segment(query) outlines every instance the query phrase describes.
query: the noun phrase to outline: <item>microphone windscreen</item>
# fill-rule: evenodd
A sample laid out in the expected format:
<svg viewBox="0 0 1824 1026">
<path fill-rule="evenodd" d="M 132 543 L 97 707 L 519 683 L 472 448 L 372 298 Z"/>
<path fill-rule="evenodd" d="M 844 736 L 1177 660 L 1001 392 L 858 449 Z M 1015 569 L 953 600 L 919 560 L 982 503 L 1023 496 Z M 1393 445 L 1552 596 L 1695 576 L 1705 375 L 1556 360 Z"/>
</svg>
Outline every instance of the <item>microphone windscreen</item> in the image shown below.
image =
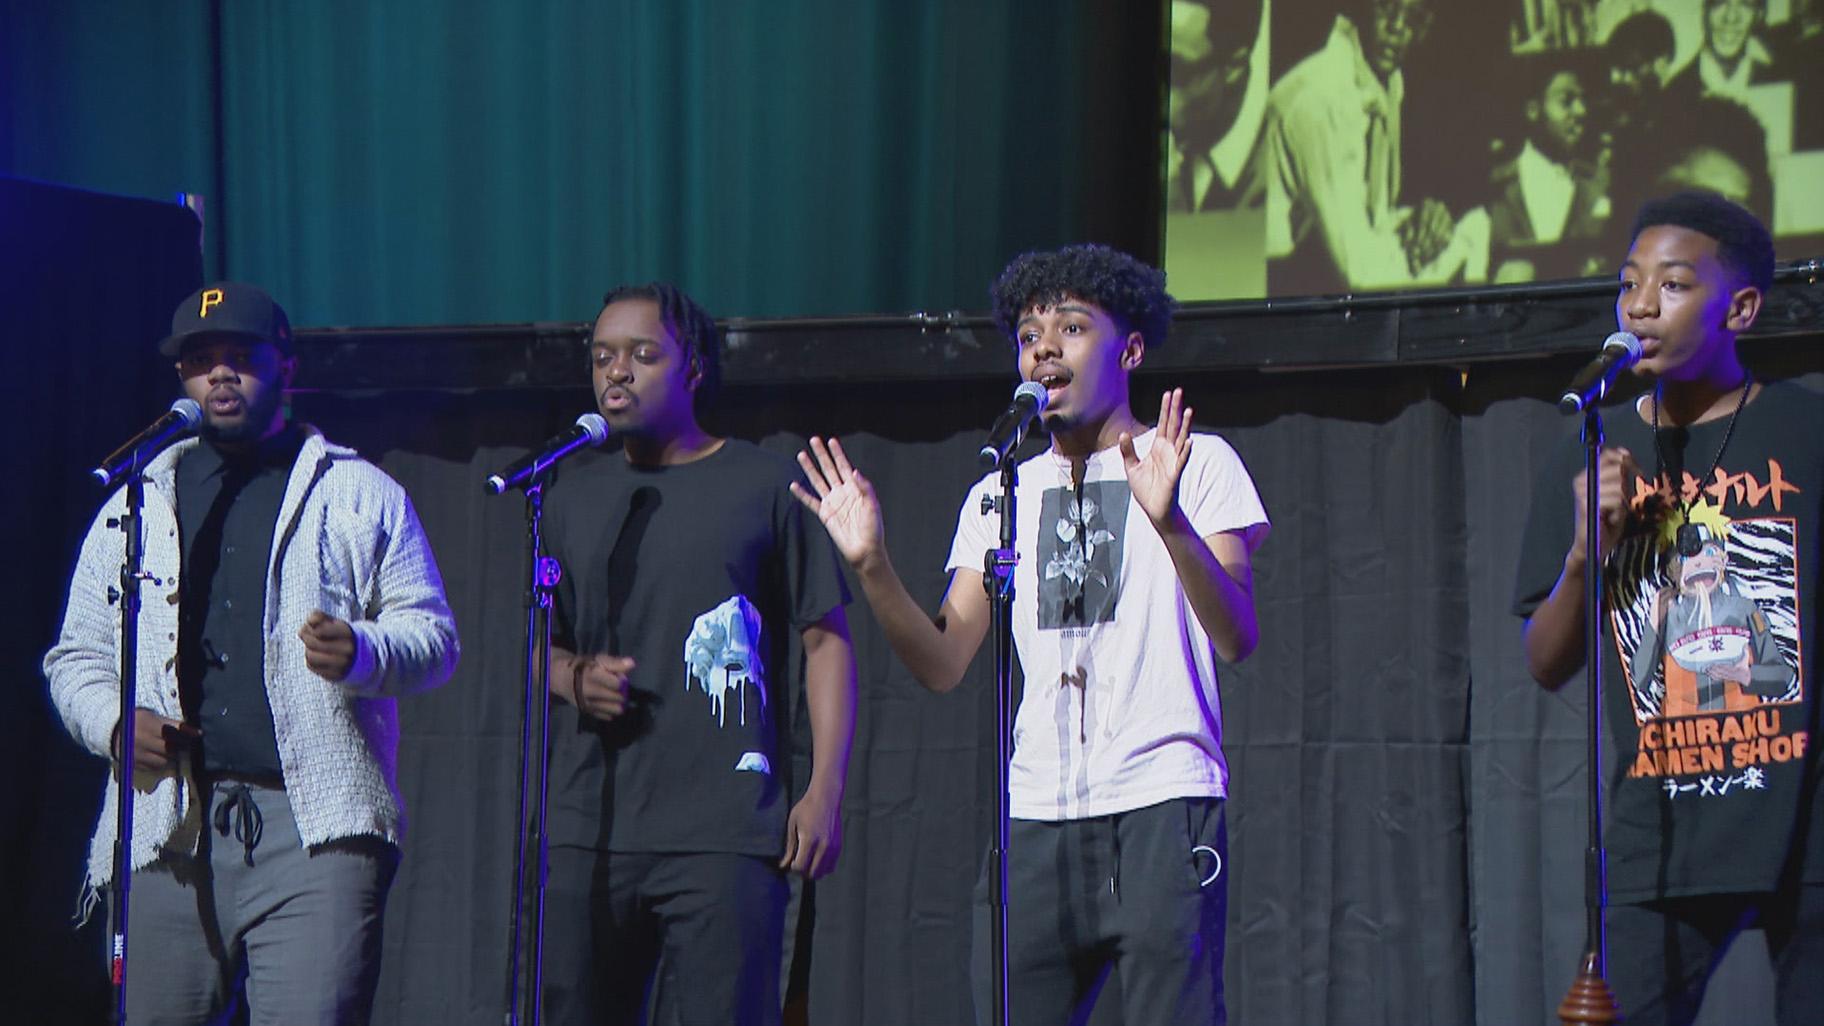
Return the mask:
<svg viewBox="0 0 1824 1026">
<path fill-rule="evenodd" d="M 1604 352 L 1608 352 L 1618 347 L 1626 353 L 1622 367 L 1629 367 L 1639 360 L 1642 354 L 1642 347 L 1640 341 L 1634 334 L 1624 331 L 1616 331 L 1606 338 L 1602 348 Z"/>
<path fill-rule="evenodd" d="M 583 429 L 588 438 L 590 446 L 599 446 L 608 438 L 610 431 L 608 424 L 602 416 L 596 413 L 584 413 L 577 418 L 575 422 L 576 426 Z"/>
</svg>

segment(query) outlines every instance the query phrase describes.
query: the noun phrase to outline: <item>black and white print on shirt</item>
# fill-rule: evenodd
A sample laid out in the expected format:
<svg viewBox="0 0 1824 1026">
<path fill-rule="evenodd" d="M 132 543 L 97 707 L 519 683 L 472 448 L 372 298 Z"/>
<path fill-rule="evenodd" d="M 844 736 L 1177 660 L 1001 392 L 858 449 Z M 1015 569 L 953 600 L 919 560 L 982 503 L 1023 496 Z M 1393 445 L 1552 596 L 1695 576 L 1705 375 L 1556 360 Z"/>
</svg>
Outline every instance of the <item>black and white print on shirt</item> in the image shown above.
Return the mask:
<svg viewBox="0 0 1824 1026">
<path fill-rule="evenodd" d="M 1038 546 L 1038 627 L 1047 630 L 1082 628 L 1113 621 L 1118 598 L 1124 535 L 1131 492 L 1125 480 L 1086 482 L 1074 488 L 1068 486 L 1046 489 L 1041 500 Z"/>
</svg>

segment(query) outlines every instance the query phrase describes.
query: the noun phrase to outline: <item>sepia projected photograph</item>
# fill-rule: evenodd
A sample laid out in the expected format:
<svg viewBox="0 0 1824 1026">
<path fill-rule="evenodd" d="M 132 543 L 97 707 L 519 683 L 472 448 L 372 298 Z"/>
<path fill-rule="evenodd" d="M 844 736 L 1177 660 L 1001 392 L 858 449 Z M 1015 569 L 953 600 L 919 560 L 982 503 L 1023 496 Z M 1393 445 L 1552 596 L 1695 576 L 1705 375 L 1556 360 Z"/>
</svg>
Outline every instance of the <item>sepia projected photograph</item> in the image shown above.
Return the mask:
<svg viewBox="0 0 1824 1026">
<path fill-rule="evenodd" d="M 1782 259 L 1824 250 L 1824 0 L 1505 0 L 1483 4 L 1451 4 L 1438 0 L 1170 0 L 1167 26 L 1170 73 L 1163 166 L 1166 264 L 1176 294 L 1185 299 L 1228 299 L 1521 282 L 1611 274 L 1640 200 L 1681 188 L 1704 187 L 1743 204 L 1770 224 Z"/>
</svg>

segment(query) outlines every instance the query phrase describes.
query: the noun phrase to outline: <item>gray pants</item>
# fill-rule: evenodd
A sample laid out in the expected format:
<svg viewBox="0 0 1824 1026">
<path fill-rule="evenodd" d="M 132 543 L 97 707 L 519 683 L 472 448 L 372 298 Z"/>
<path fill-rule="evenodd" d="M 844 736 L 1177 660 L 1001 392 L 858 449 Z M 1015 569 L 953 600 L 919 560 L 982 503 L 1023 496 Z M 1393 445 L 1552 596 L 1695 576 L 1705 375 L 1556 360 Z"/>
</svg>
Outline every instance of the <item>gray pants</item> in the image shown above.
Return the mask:
<svg viewBox="0 0 1824 1026">
<path fill-rule="evenodd" d="M 347 838 L 307 851 L 302 847 L 286 793 L 282 789 L 222 782 L 207 797 L 202 838 L 197 856 L 168 856 L 133 875 L 130 902 L 127 1002 L 131 1026 L 228 1022 L 244 987 L 252 1026 L 368 1023 L 378 977 L 385 898 L 398 864 L 398 849 L 375 837 Z"/>
<path fill-rule="evenodd" d="M 1010 825 L 1008 899 L 1010 1022 L 1016 1026 L 1061 1026 L 1085 1022 L 1113 968 L 1123 1022 L 1135 1026 L 1207 1026 L 1226 1022 L 1222 974 L 1228 867 L 1223 802 L 1217 798 L 1176 799 L 1120 814 L 1059 822 L 1014 820 Z M 985 861 L 975 894 L 972 971 L 978 1023 L 992 1020 L 991 897 Z"/>
</svg>

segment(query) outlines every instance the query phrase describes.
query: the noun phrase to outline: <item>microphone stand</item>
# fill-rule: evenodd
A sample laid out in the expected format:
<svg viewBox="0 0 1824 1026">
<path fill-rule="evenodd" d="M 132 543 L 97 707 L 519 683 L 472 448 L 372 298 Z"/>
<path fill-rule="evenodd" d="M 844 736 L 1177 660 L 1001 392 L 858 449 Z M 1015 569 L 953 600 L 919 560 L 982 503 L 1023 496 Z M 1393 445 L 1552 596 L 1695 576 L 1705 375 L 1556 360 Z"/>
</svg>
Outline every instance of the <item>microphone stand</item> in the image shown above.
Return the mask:
<svg viewBox="0 0 1824 1026">
<path fill-rule="evenodd" d="M 1584 642 L 1587 690 L 1588 831 L 1585 864 L 1586 949 L 1577 975 L 1557 1010 L 1562 1024 L 1607 1024 L 1621 1021 L 1618 1006 L 1604 978 L 1606 959 L 1604 912 L 1606 904 L 1606 856 L 1602 834 L 1602 793 L 1603 771 L 1601 756 L 1602 642 L 1601 638 L 1603 567 L 1599 560 L 1586 557 L 1584 606 L 1585 628 Z M 1595 554 L 1600 526 L 1598 466 L 1604 435 L 1601 413 L 1593 400 L 1585 405 L 1582 437 L 1585 453 L 1585 500 L 1583 514 L 1587 552 Z"/>
<path fill-rule="evenodd" d="M 543 473 L 525 487 L 526 506 L 528 587 L 525 593 L 526 614 L 525 671 L 519 746 L 519 782 L 516 825 L 517 835 L 504 1020 L 510 1026 L 537 1026 L 542 1020 L 545 903 L 548 878 L 548 813 L 550 752 L 550 680 L 551 605 L 562 571 L 555 559 L 544 555 L 542 540 Z M 526 902 L 529 835 L 535 835 L 529 961 L 530 982 L 522 1021 L 519 987 L 523 977 L 520 960 L 523 947 L 521 919 Z M 534 762 L 531 745 L 535 721 L 538 738 L 536 814 L 529 824 L 527 819 L 530 779 Z"/>
<path fill-rule="evenodd" d="M 121 604 L 119 710 L 117 731 L 119 760 L 116 770 L 116 833 L 112 859 L 110 977 L 113 994 L 113 1021 L 121 1026 L 127 1022 L 126 985 L 133 826 L 137 664 L 144 559 L 142 522 L 145 481 L 137 459 L 126 479 L 125 506 L 120 516 L 109 523 L 123 532 L 125 543 L 118 598 Z"/>
<path fill-rule="evenodd" d="M 1000 547 L 985 553 L 983 582 L 991 604 L 991 631 L 994 641 L 996 713 L 997 771 L 995 836 L 990 851 L 991 914 L 991 957 L 993 961 L 993 1014 L 991 1024 L 1005 1026 L 1010 1022 L 1007 880 L 1010 831 L 1009 769 L 1011 750 L 1011 704 L 1014 650 L 1012 631 L 1012 610 L 1014 598 L 1014 573 L 1019 559 L 1015 548 L 1017 467 L 1013 455 L 1024 436 L 1023 430 L 1000 461 L 1001 497 L 984 497 L 984 514 L 993 505 L 1000 513 Z"/>
</svg>

